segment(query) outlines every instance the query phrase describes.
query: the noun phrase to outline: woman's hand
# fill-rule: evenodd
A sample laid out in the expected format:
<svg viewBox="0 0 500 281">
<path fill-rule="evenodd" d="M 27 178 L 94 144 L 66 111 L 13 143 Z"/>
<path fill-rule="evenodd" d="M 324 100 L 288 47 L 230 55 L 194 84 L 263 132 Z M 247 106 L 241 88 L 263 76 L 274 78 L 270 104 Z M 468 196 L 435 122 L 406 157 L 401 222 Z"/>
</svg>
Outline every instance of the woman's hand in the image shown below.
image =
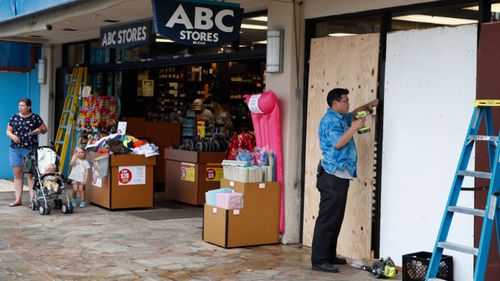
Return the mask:
<svg viewBox="0 0 500 281">
<path fill-rule="evenodd" d="M 10 136 L 12 141 L 17 144 L 21 143 L 20 142 L 20 141 L 19 137 L 15 136 L 17 135 L 11 134 L 11 136 Z"/>
<path fill-rule="evenodd" d="M 29 133 L 30 136 L 37 135 L 40 133 L 40 128 L 39 130 L 38 128 L 34 130 Z"/>
</svg>

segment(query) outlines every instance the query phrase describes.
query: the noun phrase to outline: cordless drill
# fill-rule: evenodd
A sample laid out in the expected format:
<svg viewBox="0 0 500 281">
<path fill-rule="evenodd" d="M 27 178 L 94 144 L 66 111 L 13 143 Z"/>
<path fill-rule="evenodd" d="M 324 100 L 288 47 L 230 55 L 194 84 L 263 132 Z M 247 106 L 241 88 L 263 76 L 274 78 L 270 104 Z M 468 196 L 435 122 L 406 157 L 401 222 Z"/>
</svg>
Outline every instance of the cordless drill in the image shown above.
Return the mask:
<svg viewBox="0 0 500 281">
<path fill-rule="evenodd" d="M 359 119 L 363 118 L 363 119 L 373 114 L 373 110 L 371 109 L 369 110 L 365 110 L 356 112 L 354 115 L 354 119 Z M 369 133 L 372 130 L 367 126 L 361 127 L 363 128 L 358 129 L 358 133 L 361 134 Z"/>
</svg>

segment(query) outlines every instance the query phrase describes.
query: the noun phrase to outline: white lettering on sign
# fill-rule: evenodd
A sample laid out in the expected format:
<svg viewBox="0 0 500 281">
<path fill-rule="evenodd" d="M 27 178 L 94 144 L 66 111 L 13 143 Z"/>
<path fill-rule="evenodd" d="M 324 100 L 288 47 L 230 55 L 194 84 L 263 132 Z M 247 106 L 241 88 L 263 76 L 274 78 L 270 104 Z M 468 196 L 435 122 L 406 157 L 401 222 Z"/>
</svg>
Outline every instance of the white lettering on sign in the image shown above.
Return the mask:
<svg viewBox="0 0 500 281">
<path fill-rule="evenodd" d="M 208 8 L 196 7 L 195 10 L 195 28 L 197 29 L 208 30 L 212 28 L 213 26 L 213 22 L 211 19 L 213 15 L 213 11 L 212 10 Z"/>
<path fill-rule="evenodd" d="M 227 16 L 231 16 L 234 17 L 234 11 L 232 10 L 222 10 L 216 15 L 215 19 L 215 23 L 218 28 L 222 31 L 227 32 L 232 32 L 234 27 L 232 26 L 230 26 L 230 27 L 223 24 L 223 18 Z"/>
<path fill-rule="evenodd" d="M 147 39 L 147 26 L 136 27 L 123 29 L 116 31 L 117 30 L 106 32 L 104 35 L 101 44 L 102 47 L 113 46 L 113 45 L 131 43 L 143 41 Z"/>
<path fill-rule="evenodd" d="M 204 45 L 208 42 L 219 42 L 219 34 L 215 32 L 205 32 L 202 30 L 210 30 L 215 26 L 220 30 L 227 33 L 233 32 L 234 28 L 233 26 L 228 26 L 223 23 L 223 19 L 227 16 L 234 17 L 234 11 L 229 9 L 219 11 L 214 18 L 214 13 L 211 9 L 203 7 L 195 7 L 194 18 L 194 27 L 181 3 L 179 5 L 168 21 L 165 26 L 172 29 L 177 24 L 183 25 L 186 30 L 181 30 L 178 37 L 182 40 L 186 40 L 193 41 L 193 44 L 198 45 Z M 193 32 L 192 29 L 198 29 Z"/>
<path fill-rule="evenodd" d="M 186 29 L 193 29 L 193 27 L 184 9 L 181 4 L 180 4 L 169 20 L 166 25 L 166 27 L 172 28 L 175 24 L 180 24 L 184 25 Z"/>
</svg>

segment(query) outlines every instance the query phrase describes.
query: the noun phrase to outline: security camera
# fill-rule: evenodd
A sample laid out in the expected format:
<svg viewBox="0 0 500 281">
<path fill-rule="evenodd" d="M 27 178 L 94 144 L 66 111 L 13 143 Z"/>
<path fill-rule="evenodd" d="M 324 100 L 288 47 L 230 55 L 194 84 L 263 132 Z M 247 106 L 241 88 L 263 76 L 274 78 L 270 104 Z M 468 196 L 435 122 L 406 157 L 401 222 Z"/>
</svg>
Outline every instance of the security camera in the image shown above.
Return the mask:
<svg viewBox="0 0 500 281">
<path fill-rule="evenodd" d="M 51 26 L 53 25 L 47 24 L 46 26 L 47 30 L 52 30 L 53 27 Z"/>
</svg>

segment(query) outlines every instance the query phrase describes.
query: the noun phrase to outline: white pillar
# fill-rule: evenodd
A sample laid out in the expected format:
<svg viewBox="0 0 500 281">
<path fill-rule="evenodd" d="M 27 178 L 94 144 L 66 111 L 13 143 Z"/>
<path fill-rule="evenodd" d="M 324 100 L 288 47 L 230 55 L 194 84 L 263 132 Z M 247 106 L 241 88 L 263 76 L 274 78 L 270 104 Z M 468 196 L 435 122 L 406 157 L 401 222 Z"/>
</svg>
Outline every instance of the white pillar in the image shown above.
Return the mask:
<svg viewBox="0 0 500 281">
<path fill-rule="evenodd" d="M 299 48 L 299 53 L 296 53 L 295 42 L 296 38 L 300 38 L 301 43 L 303 34 L 295 34 L 303 20 L 297 18 L 297 29 L 294 28 L 294 17 L 293 2 L 276 1 L 269 1 L 268 12 L 268 30 L 280 29 L 284 30 L 283 73 L 265 73 L 266 89 L 274 91 L 278 98 L 281 114 L 283 153 L 284 177 L 285 231 L 282 237 L 282 243 L 298 243 L 300 238 L 301 186 L 301 165 L 302 161 L 301 150 L 303 142 L 302 137 L 302 90 L 297 90 L 297 87 L 302 88 L 302 73 L 297 74 L 298 69 L 296 56 L 302 57 L 303 47 Z M 300 6 L 296 4 L 296 16 L 300 15 Z M 299 28 L 303 31 L 303 26 Z"/>
<path fill-rule="evenodd" d="M 45 83 L 40 85 L 40 104 L 39 113 L 41 117 L 44 121 L 48 129 L 48 133 L 41 135 L 39 139 L 40 145 L 48 145 L 49 141 L 53 139 L 54 131 L 53 125 L 55 111 L 54 110 L 54 100 L 55 78 L 55 70 L 53 70 L 53 51 L 51 45 L 42 45 L 41 58 L 46 61 L 46 76 Z"/>
</svg>

